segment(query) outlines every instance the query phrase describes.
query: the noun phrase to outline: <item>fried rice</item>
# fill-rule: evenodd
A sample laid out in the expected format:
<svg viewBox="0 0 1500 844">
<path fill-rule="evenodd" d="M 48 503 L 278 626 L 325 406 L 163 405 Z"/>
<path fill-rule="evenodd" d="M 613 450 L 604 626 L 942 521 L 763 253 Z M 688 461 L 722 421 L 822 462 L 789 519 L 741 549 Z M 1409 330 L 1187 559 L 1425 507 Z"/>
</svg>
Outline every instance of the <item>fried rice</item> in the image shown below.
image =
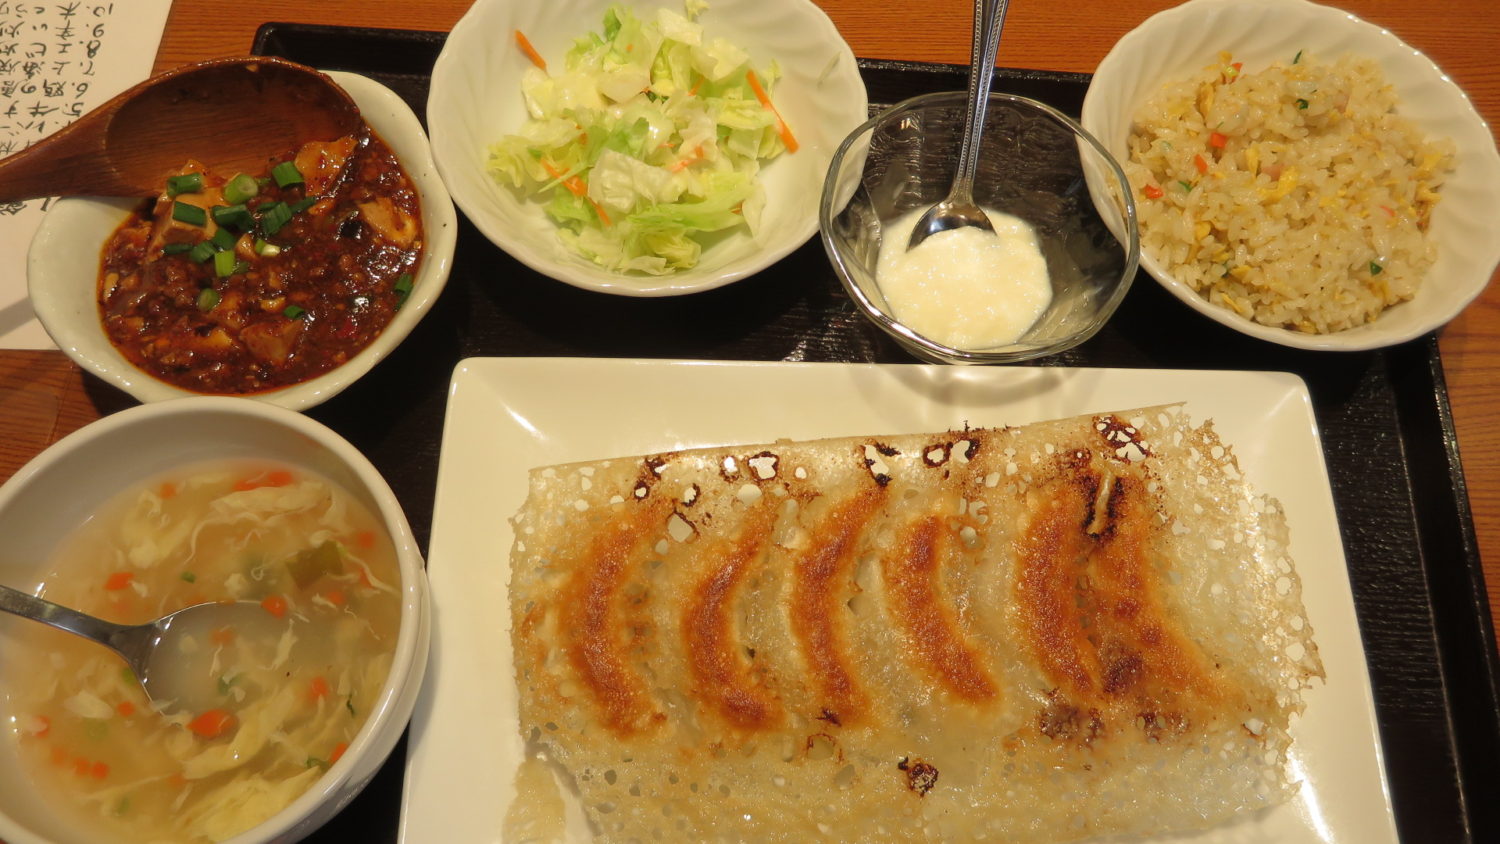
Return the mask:
<svg viewBox="0 0 1500 844">
<path fill-rule="evenodd" d="M 1329 64 L 1300 53 L 1257 72 L 1247 72 L 1227 54 L 1191 79 L 1169 84 L 1134 117 L 1125 169 L 1137 196 L 1143 251 L 1209 301 L 1262 324 L 1308 333 L 1332 333 L 1374 321 L 1383 310 L 1413 297 L 1436 256 L 1425 234 L 1443 182 L 1453 165 L 1453 144 L 1447 139 L 1429 140 L 1397 113 L 1397 96 L 1372 60 L 1346 55 Z"/>
</svg>

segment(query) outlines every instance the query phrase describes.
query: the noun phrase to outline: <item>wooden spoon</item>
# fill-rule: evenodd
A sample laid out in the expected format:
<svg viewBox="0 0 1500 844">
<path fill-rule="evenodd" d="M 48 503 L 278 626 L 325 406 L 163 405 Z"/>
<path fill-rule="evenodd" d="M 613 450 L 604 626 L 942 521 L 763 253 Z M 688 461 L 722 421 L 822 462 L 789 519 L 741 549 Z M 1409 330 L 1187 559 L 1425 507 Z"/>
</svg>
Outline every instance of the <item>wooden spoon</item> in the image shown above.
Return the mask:
<svg viewBox="0 0 1500 844">
<path fill-rule="evenodd" d="M 310 141 L 328 141 L 357 131 L 363 126 L 357 105 L 330 77 L 303 65 L 266 56 L 214 60 L 183 66 L 136 85 L 43 140 L 0 161 L 0 203 L 57 195 L 150 196 L 161 192 L 166 176 L 177 173 L 190 157 L 216 172 L 260 174 L 275 157 Z"/>
</svg>

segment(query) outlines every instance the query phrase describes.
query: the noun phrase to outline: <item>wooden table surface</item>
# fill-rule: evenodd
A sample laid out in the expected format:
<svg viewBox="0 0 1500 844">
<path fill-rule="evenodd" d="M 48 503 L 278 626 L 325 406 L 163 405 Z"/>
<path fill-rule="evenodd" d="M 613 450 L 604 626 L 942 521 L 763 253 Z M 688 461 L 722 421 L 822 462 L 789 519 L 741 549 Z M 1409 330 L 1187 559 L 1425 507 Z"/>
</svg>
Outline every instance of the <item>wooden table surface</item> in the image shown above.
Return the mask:
<svg viewBox="0 0 1500 844">
<path fill-rule="evenodd" d="M 1442 355 L 1492 608 L 1500 607 L 1500 426 L 1490 420 L 1500 409 L 1500 286 L 1491 285 L 1486 294 L 1441 333 Z M 450 29 L 469 4 L 467 0 L 265 0 L 254 3 L 224 3 L 213 0 L 176 0 L 154 66 L 159 71 L 190 61 L 247 52 L 258 24 L 267 21 L 371 25 L 436 30 Z M 119 405 L 119 400 L 56 352 L 0 351 L 0 481 L 47 445 Z M 1500 63 L 1494 60 L 1494 46 L 1500 42 L 1500 5 L 1491 0 L 1443 0 L 1440 14 L 1431 0 L 1341 0 L 1340 6 L 1390 30 L 1435 60 L 1469 95 L 1491 126 L 1500 120 Z M 1013 0 L 998 60 L 1001 66 L 1091 72 L 1119 37 L 1150 15 L 1173 4 L 1172 0 L 1070 0 Z M 859 57 L 962 63 L 968 60 L 971 5 L 959 0 L 819 0 Z"/>
</svg>

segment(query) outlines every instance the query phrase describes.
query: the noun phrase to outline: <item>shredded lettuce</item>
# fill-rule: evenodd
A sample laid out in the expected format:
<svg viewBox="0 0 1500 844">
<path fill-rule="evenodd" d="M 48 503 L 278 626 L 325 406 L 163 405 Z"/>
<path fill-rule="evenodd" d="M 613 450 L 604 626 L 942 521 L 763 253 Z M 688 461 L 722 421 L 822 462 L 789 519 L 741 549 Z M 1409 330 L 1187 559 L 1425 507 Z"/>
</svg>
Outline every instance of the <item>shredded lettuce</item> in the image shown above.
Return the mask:
<svg viewBox="0 0 1500 844">
<path fill-rule="evenodd" d="M 601 32 L 582 35 L 565 54 L 565 70 L 555 76 L 533 66 L 523 75 L 521 87 L 529 118 L 517 133 L 500 138 L 489 150 L 488 171 L 497 182 L 542 205 L 568 247 L 601 266 L 616 271 L 659 275 L 695 266 L 708 238 L 739 230 L 754 235 L 765 200 L 758 173 L 762 163 L 786 151 L 775 113 L 758 100 L 748 78 L 752 71 L 768 93 L 781 73 L 775 64 L 752 70 L 749 53 L 727 40 L 707 37 L 696 17 L 708 5 L 700 0 L 686 0 L 682 14 L 664 8 L 645 21 L 618 4 L 605 11 Z"/>
</svg>

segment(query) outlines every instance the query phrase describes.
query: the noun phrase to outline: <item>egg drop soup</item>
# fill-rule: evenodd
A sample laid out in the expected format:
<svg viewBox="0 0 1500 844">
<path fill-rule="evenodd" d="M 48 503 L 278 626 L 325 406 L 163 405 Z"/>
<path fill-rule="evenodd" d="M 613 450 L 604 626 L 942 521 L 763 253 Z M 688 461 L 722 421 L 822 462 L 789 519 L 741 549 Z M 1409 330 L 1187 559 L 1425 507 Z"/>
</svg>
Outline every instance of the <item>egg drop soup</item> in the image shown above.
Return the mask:
<svg viewBox="0 0 1500 844">
<path fill-rule="evenodd" d="M 122 624 L 144 623 L 193 604 L 230 599 L 260 603 L 251 623 L 187 631 L 174 658 L 195 693 L 152 705 L 121 658 L 97 645 L 42 625 L 20 624 L 0 662 L 14 678 L 0 707 L 0 722 L 42 800 L 54 801 L 57 815 L 76 819 L 81 839 L 137 842 L 221 840 L 245 831 L 289 805 L 339 759 L 377 701 L 392 661 L 402 606 L 394 546 L 377 518 L 347 491 L 306 470 L 261 461 L 200 464 L 150 481 L 113 499 L 71 537 L 46 568 L 42 597 Z"/>
</svg>

